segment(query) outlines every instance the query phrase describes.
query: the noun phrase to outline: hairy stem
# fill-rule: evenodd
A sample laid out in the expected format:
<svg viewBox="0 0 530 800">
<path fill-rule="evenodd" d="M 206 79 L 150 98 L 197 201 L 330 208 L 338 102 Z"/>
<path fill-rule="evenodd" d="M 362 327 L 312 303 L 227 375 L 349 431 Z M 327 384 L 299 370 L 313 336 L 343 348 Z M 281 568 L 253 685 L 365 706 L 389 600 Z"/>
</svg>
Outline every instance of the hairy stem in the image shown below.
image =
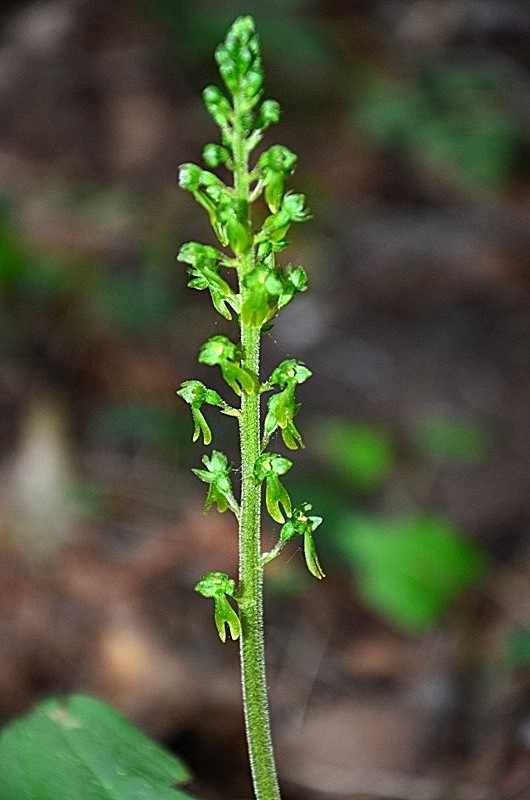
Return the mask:
<svg viewBox="0 0 530 800">
<path fill-rule="evenodd" d="M 281 800 L 272 746 L 266 683 L 263 629 L 263 569 L 261 563 L 260 518 L 261 488 L 253 478 L 254 463 L 260 454 L 260 398 L 257 392 L 242 397 L 240 431 L 242 482 L 239 530 L 239 574 L 241 598 L 240 615 L 242 630 L 240 641 L 241 674 L 246 732 L 251 770 L 256 800 Z M 248 154 L 237 97 L 235 98 L 235 121 L 233 140 L 235 189 L 239 199 L 249 204 Z M 241 321 L 241 341 L 244 357 L 244 366 L 259 375 L 260 330 Z M 249 252 L 239 258 L 238 271 L 240 290 L 244 301 L 245 289 L 243 277 L 253 267 L 253 253 Z M 246 222 L 250 229 L 250 212 Z"/>
</svg>

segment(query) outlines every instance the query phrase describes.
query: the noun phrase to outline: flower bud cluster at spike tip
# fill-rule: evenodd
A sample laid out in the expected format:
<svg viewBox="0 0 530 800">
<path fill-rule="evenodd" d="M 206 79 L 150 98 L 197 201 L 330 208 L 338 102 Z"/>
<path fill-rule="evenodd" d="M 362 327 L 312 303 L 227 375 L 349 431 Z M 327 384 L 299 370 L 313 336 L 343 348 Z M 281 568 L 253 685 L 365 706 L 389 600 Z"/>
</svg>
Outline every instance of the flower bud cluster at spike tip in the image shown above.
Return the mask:
<svg viewBox="0 0 530 800">
<path fill-rule="evenodd" d="M 244 104 L 245 110 L 249 110 L 255 106 L 259 99 L 263 83 L 263 69 L 261 61 L 259 40 L 256 34 L 252 17 L 246 16 L 236 19 L 227 34 L 225 41 L 216 49 L 215 56 L 222 79 L 231 94 L 239 96 Z"/>
</svg>

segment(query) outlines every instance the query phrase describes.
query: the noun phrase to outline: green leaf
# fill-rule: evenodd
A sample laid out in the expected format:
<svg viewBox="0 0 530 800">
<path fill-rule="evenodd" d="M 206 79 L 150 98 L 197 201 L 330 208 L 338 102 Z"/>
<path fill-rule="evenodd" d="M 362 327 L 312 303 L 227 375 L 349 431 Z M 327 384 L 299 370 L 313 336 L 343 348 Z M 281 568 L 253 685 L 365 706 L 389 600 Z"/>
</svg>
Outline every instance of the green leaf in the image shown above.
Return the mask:
<svg viewBox="0 0 530 800">
<path fill-rule="evenodd" d="M 359 113 L 359 122 L 371 139 L 399 148 L 415 160 L 419 160 L 442 171 L 444 175 L 451 175 L 451 170 L 462 183 L 491 190 L 502 189 L 513 173 L 520 155 L 523 140 L 520 125 L 514 114 L 507 109 L 503 95 L 507 77 L 501 69 L 490 71 L 454 65 L 435 63 L 418 75 L 415 83 L 405 85 L 374 79 L 368 89 Z"/>
<path fill-rule="evenodd" d="M 365 601 L 381 614 L 406 630 L 420 631 L 435 624 L 449 605 L 463 589 L 472 585 L 483 575 L 487 561 L 481 550 L 446 520 L 429 516 L 414 516 L 403 520 L 353 517 L 343 531 L 345 545 L 358 575 L 359 588 Z"/>
<path fill-rule="evenodd" d="M 317 429 L 317 440 L 320 451 L 342 477 L 355 487 L 364 491 L 372 491 L 378 488 L 384 479 L 389 475 L 394 463 L 392 440 L 383 430 L 366 426 L 355 425 L 341 420 L 326 420 Z"/>
<path fill-rule="evenodd" d="M 426 419 L 419 427 L 417 434 L 417 445 L 426 454 L 439 460 L 448 461 L 457 461 L 470 464 L 479 464 L 485 460 L 491 448 L 491 438 L 487 430 L 477 423 L 440 418 Z"/>
<path fill-rule="evenodd" d="M 0 800 L 140 800 L 190 800 L 190 795 L 172 787 L 190 780 L 188 772 L 180 760 L 166 752 L 129 723 L 126 719 L 102 702 L 86 696 L 75 695 L 64 701 L 50 700 L 43 703 L 30 715 L 12 723 L 5 729 L 0 738 Z"/>
</svg>

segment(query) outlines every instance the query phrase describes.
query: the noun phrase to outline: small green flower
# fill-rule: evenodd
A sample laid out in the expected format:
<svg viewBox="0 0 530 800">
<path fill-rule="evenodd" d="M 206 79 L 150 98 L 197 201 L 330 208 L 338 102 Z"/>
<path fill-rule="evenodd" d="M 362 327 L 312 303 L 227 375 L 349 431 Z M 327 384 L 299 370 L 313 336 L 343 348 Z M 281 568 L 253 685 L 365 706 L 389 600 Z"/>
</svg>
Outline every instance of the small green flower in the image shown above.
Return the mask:
<svg viewBox="0 0 530 800">
<path fill-rule="evenodd" d="M 250 394 L 257 391 L 258 383 L 256 376 L 246 368 L 241 365 L 241 356 L 239 348 L 226 337 L 222 336 L 213 336 L 202 345 L 198 358 L 199 362 L 209 365 L 218 365 L 226 382 L 238 396 L 243 393 Z"/>
<path fill-rule="evenodd" d="M 302 266 L 293 267 L 289 265 L 281 271 L 282 291 L 278 300 L 278 310 L 287 305 L 297 293 L 304 293 L 307 289 L 307 276 Z"/>
<path fill-rule="evenodd" d="M 260 329 L 264 323 L 275 316 L 278 306 L 278 302 L 283 290 L 283 285 L 276 272 L 265 265 L 258 265 L 244 277 L 243 282 L 247 290 L 245 299 L 243 303 L 241 312 L 243 322 Z"/>
<path fill-rule="evenodd" d="M 215 309 L 224 317 L 230 320 L 232 316 L 228 305 L 238 313 L 240 306 L 240 298 L 220 274 L 221 265 L 224 255 L 214 248 L 194 242 L 190 242 L 182 246 L 177 259 L 191 265 L 188 271 L 191 279 L 188 283 L 188 287 L 200 290 L 208 289 Z"/>
<path fill-rule="evenodd" d="M 293 450 L 304 447 L 302 436 L 294 423 L 294 418 L 301 405 L 295 403 L 290 391 L 286 389 L 285 391 L 272 396 L 268 401 L 268 409 L 264 424 L 264 435 L 263 440 L 265 446 L 275 432 L 279 427 L 285 446 Z"/>
<path fill-rule="evenodd" d="M 281 109 L 280 105 L 276 100 L 268 99 L 263 102 L 257 114 L 255 126 L 257 130 L 264 131 L 271 125 L 279 122 L 281 114 Z"/>
<path fill-rule="evenodd" d="M 236 612 L 228 601 L 228 597 L 235 598 L 236 594 L 235 581 L 225 573 L 219 572 L 212 572 L 203 576 L 195 586 L 195 590 L 203 596 L 212 598 L 214 602 L 214 620 L 220 639 L 224 644 L 227 634 L 227 627 L 233 641 L 240 637 L 241 630 L 241 622 Z"/>
<path fill-rule="evenodd" d="M 203 97 L 204 105 L 215 121 L 222 129 L 226 129 L 233 119 L 233 110 L 228 100 L 218 87 L 211 85 L 205 88 L 203 92 Z"/>
<path fill-rule="evenodd" d="M 286 518 L 291 516 L 292 505 L 289 495 L 279 480 L 279 476 L 285 474 L 292 466 L 292 461 L 278 454 L 270 453 L 263 453 L 256 461 L 254 467 L 254 478 L 259 483 L 265 482 L 266 493 L 265 497 L 267 510 L 273 520 L 280 523 L 284 523 Z"/>
<path fill-rule="evenodd" d="M 197 469 L 192 470 L 201 480 L 209 485 L 208 492 L 203 510 L 208 511 L 214 503 L 216 504 L 219 512 L 222 513 L 229 509 L 238 517 L 239 515 L 239 506 L 234 496 L 230 476 L 232 468 L 229 464 L 226 455 L 221 452 L 213 450 L 210 458 L 206 455 L 203 456 L 202 461 L 207 470 Z"/>
<path fill-rule="evenodd" d="M 256 235 L 255 239 L 257 243 L 269 241 L 275 243 L 284 242 L 290 226 L 293 222 L 304 222 L 311 218 L 310 212 L 305 208 L 305 197 L 303 194 L 291 193 L 289 192 L 282 196 L 279 210 L 267 217 L 264 222 L 261 231 Z M 274 204 L 276 204 L 278 189 L 276 188 L 274 194 Z"/>
<path fill-rule="evenodd" d="M 288 359 L 281 362 L 274 370 L 269 378 L 268 383 L 283 388 L 303 383 L 313 374 L 302 361 L 294 359 Z"/>
<path fill-rule="evenodd" d="M 247 224 L 248 206 L 246 202 L 232 198 L 224 198 L 217 208 L 216 217 L 216 222 L 217 226 L 216 231 L 220 240 L 225 246 L 229 245 L 235 254 L 239 256 L 247 252 L 251 246 L 252 240 Z"/>
<path fill-rule="evenodd" d="M 190 405 L 194 426 L 194 430 L 192 440 L 196 441 L 202 432 L 204 445 L 209 445 L 212 440 L 212 436 L 210 428 L 201 410 L 202 405 L 207 404 L 221 408 L 225 414 L 229 408 L 225 402 L 215 390 L 209 389 L 200 381 L 190 380 L 183 383 L 177 393 L 184 401 Z"/>
<path fill-rule="evenodd" d="M 295 390 L 297 385 L 306 381 L 313 374 L 303 363 L 294 359 L 282 361 L 271 375 L 265 387 L 276 386 L 283 387 L 282 391 L 272 396 L 268 402 L 268 410 L 264 424 L 264 442 L 267 443 L 274 432 L 279 428 L 285 445 L 290 449 L 296 449 L 304 446 L 301 435 L 294 423 L 294 419 L 300 407 L 295 398 Z"/>
<path fill-rule="evenodd" d="M 262 153 L 258 161 L 258 168 L 262 175 L 262 181 L 265 188 L 265 199 L 270 209 L 274 214 L 280 211 L 284 197 L 285 185 L 285 179 L 294 172 L 297 160 L 297 156 L 287 148 L 281 145 L 274 145 L 266 151 Z"/>
<path fill-rule="evenodd" d="M 221 209 L 231 202 L 233 198 L 233 190 L 225 185 L 218 176 L 191 163 L 184 163 L 179 168 L 179 183 L 181 187 L 192 193 L 195 199 L 207 212 L 212 226 L 222 244 L 227 246 L 228 240 L 218 218 Z"/>
<path fill-rule="evenodd" d="M 208 143 L 203 149 L 203 158 L 208 167 L 214 169 L 228 162 L 230 158 L 230 154 L 227 148 L 213 143 Z"/>
<path fill-rule="evenodd" d="M 307 280 L 303 268 L 299 267 L 293 269 L 290 265 L 284 268 L 275 268 L 266 263 L 258 265 L 243 278 L 244 287 L 249 290 L 242 305 L 241 312 L 243 323 L 259 328 L 275 317 L 279 309 L 289 303 L 296 293 L 306 291 Z"/>
<path fill-rule="evenodd" d="M 311 504 L 307 503 L 302 504 L 293 510 L 291 518 L 282 526 L 280 533 L 280 541 L 286 543 L 297 535 L 304 536 L 304 554 L 307 566 L 310 572 L 318 579 L 322 579 L 325 575 L 319 561 L 314 541 L 313 534 L 322 522 L 322 518 L 317 516 L 309 516 L 308 513 L 312 508 Z"/>
</svg>

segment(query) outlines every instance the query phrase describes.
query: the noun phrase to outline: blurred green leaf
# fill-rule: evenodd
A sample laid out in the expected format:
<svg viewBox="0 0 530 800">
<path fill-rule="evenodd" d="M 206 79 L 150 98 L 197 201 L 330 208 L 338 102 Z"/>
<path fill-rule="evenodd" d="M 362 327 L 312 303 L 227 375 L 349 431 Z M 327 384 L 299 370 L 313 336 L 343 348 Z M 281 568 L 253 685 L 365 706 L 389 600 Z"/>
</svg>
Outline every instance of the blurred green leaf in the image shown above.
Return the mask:
<svg viewBox="0 0 530 800">
<path fill-rule="evenodd" d="M 315 431 L 320 452 L 342 476 L 356 488 L 369 491 L 376 489 L 387 476 L 393 467 L 393 447 L 391 439 L 384 431 L 372 427 L 355 425 L 339 420 L 327 420 L 319 425 Z"/>
<path fill-rule="evenodd" d="M 530 630 L 523 628 L 519 628 L 513 631 L 508 640 L 506 651 L 506 659 L 509 665 L 514 668 L 530 667 Z"/>
<path fill-rule="evenodd" d="M 177 425 L 174 409 L 152 403 L 137 401 L 127 401 L 108 405 L 92 417 L 89 427 L 89 435 L 95 440 L 111 446 L 149 445 L 162 449 L 168 449 L 178 446 L 187 431 Z"/>
<path fill-rule="evenodd" d="M 416 436 L 417 447 L 428 455 L 437 459 L 459 461 L 472 464 L 482 463 L 487 457 L 491 448 L 491 438 L 487 430 L 478 423 L 439 418 L 430 418 L 419 424 Z"/>
<path fill-rule="evenodd" d="M 384 145 L 398 147 L 411 156 L 437 167 L 456 170 L 461 178 L 484 188 L 500 189 L 512 174 L 522 144 L 522 133 L 516 120 L 503 105 L 502 94 L 504 75 L 500 69 L 485 69 L 436 64 L 412 81 L 398 84 L 372 76 L 365 84 L 357 117 L 358 122 L 368 135 Z"/>
<path fill-rule="evenodd" d="M 163 282 L 159 282 L 152 276 L 152 280 L 125 275 L 106 275 L 99 288 L 97 295 L 98 302 L 103 305 L 111 321 L 122 332 L 132 334 L 146 334 L 158 331 L 166 325 L 169 316 L 173 308 L 173 302 L 171 293 Z"/>
<path fill-rule="evenodd" d="M 433 516 L 414 516 L 404 519 L 382 519 L 356 516 L 343 526 L 344 550 L 357 574 L 359 589 L 364 600 L 378 612 L 406 630 L 419 631 L 435 624 L 452 600 L 465 588 L 474 584 L 482 575 L 486 566 L 485 556 L 476 545 L 464 536 L 448 521 Z"/>
<path fill-rule="evenodd" d="M 5 729 L 0 738 L 0 773 L 2 777 L 0 800 L 116 800 L 190 800 L 190 795 L 170 787 L 189 781 L 189 774 L 182 762 L 162 749 L 111 708 L 92 698 L 77 695 L 63 702 L 53 700 L 44 702 L 30 715 L 12 723 Z"/>
<path fill-rule="evenodd" d="M 0 221 L 0 287 L 5 288 L 24 280 L 29 270 L 30 257 L 24 251 L 21 245 L 9 230 L 7 223 Z"/>
</svg>

